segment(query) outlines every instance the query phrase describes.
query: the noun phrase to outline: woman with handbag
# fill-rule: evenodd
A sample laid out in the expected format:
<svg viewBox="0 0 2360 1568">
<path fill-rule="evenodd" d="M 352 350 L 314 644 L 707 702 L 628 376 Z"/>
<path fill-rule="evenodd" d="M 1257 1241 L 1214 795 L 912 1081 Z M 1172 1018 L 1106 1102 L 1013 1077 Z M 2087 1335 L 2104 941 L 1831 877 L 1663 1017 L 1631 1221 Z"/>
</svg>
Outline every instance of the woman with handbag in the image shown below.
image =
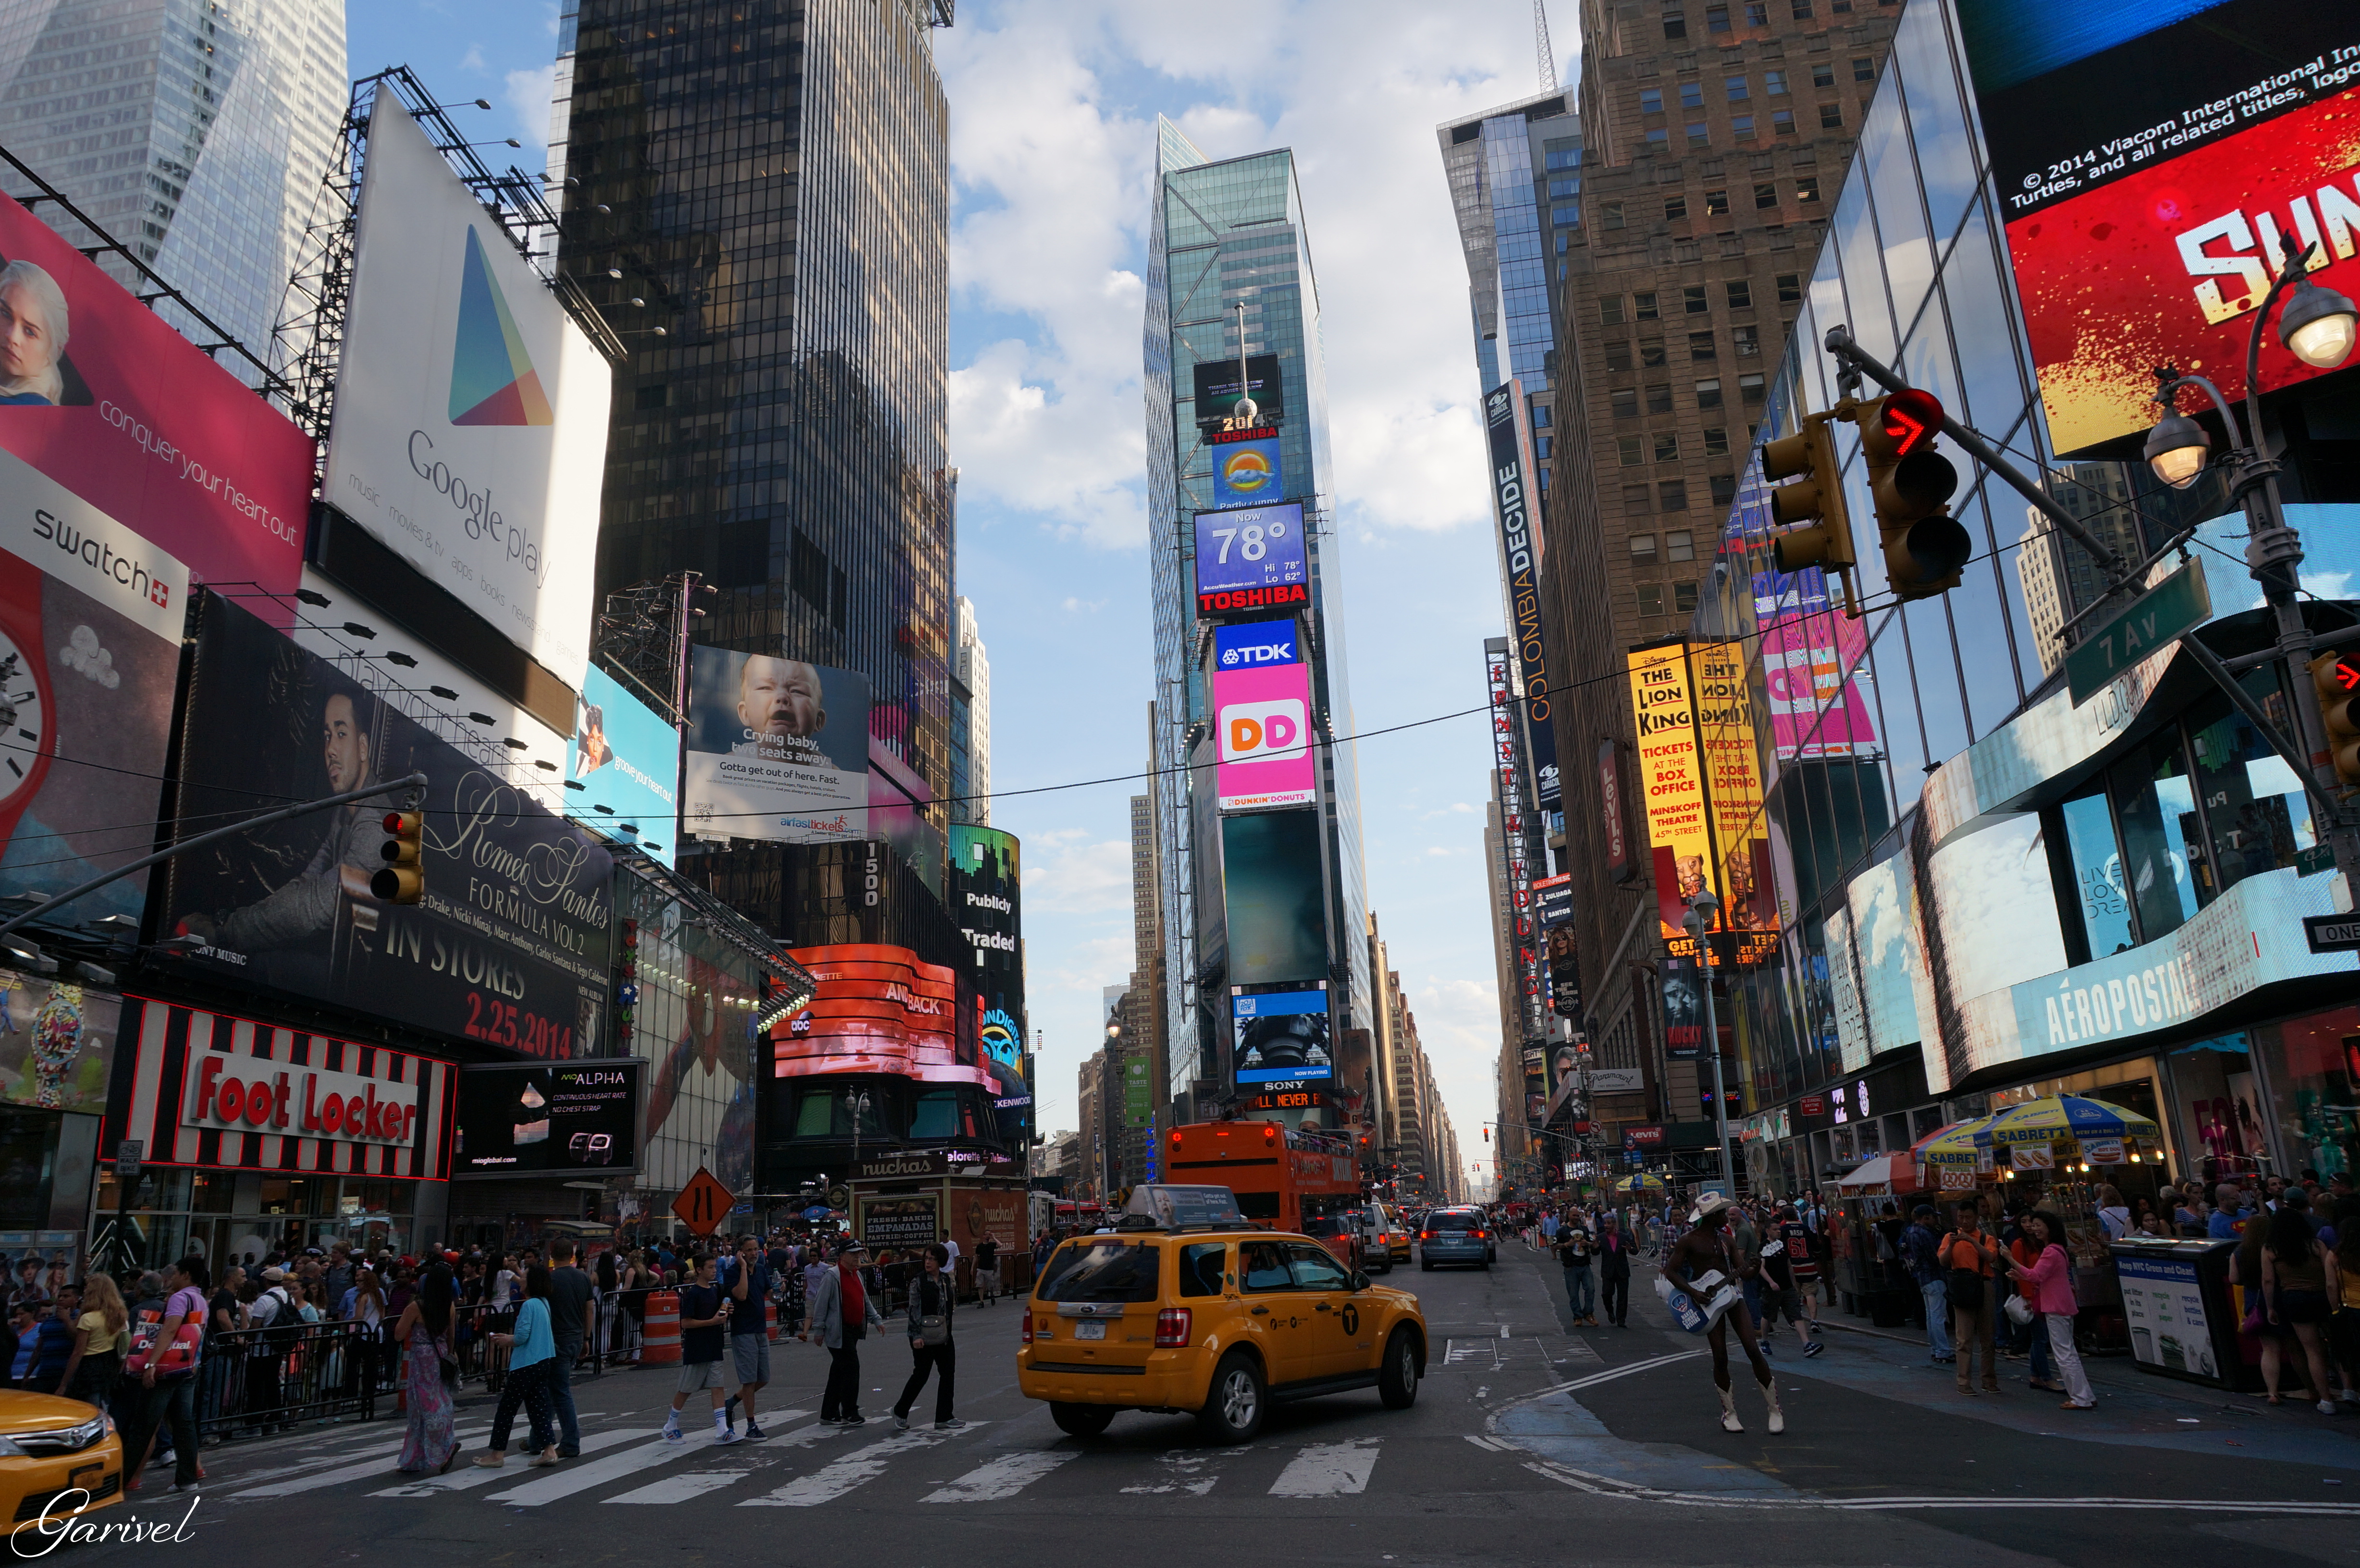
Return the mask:
<svg viewBox="0 0 2360 1568">
<path fill-rule="evenodd" d="M 913 1352 L 913 1369 L 893 1410 L 893 1421 L 897 1431 L 910 1430 L 909 1413 L 932 1371 L 937 1371 L 935 1430 L 955 1431 L 966 1424 L 954 1418 L 955 1347 L 952 1333 L 955 1290 L 948 1272 L 949 1255 L 946 1247 L 935 1242 L 922 1253 L 923 1273 L 910 1279 L 904 1315 Z"/>
<path fill-rule="evenodd" d="M 2022 1217 L 2026 1240 L 2037 1254 L 2029 1268 L 2020 1266 L 2012 1256 L 2001 1255 L 1998 1266 L 2014 1275 L 2026 1291 L 2020 1300 L 2028 1300 L 2046 1331 L 2049 1348 L 2062 1387 L 2049 1386 L 2067 1394 L 2062 1409 L 2085 1410 L 2094 1407 L 2094 1395 L 2080 1358 L 2073 1336 L 2079 1306 L 2072 1287 L 2072 1262 L 2063 1244 L 2065 1232 L 2061 1220 L 2049 1211 L 2035 1210 Z"/>
<path fill-rule="evenodd" d="M 137 1350 L 126 1361 L 126 1374 L 137 1377 L 140 1401 L 137 1431 L 121 1433 L 126 1464 L 125 1491 L 136 1491 L 158 1430 L 168 1423 L 171 1427 L 176 1493 L 194 1487 L 201 1477 L 200 1442 L 195 1413 L 196 1367 L 204 1335 L 208 1269 L 203 1258 L 192 1254 L 175 1264 L 165 1280 L 170 1292 L 144 1355 Z"/>
<path fill-rule="evenodd" d="M 93 1273 L 83 1289 L 82 1310 L 74 1326 L 74 1343 L 60 1388 L 68 1397 L 104 1408 L 131 1343 L 128 1312 L 115 1279 L 103 1273 Z"/>
<path fill-rule="evenodd" d="M 406 1391 L 408 1423 L 396 1470 L 405 1473 L 447 1473 L 459 1452 L 453 1423 L 453 1388 L 457 1378 L 457 1363 L 448 1341 L 454 1318 L 455 1288 L 450 1268 L 438 1262 L 424 1270 L 414 1297 L 404 1309 L 395 1327 L 394 1339 L 406 1347 Z"/>
</svg>

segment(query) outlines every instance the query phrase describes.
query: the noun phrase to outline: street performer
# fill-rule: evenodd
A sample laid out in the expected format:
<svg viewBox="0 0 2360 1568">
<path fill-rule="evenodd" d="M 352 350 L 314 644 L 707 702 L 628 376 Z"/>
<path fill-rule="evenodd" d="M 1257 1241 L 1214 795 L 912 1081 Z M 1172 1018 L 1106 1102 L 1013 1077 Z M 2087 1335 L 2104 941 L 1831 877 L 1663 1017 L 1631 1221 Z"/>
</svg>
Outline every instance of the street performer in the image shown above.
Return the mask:
<svg viewBox="0 0 2360 1568">
<path fill-rule="evenodd" d="M 1741 1258 L 1728 1230 L 1731 1199 L 1720 1193 L 1710 1193 L 1699 1203 L 1694 1225 L 1667 1249 L 1660 1272 L 1668 1284 L 1703 1308 L 1713 1293 L 1692 1281 L 1718 1271 L 1721 1283 L 1739 1283 L 1758 1272 L 1759 1259 Z M 1768 1431 L 1775 1435 L 1786 1430 L 1773 1374 L 1761 1352 L 1751 1315 L 1742 1300 L 1713 1321 L 1705 1332 L 1713 1359 L 1713 1378 L 1720 1395 L 1722 1428 L 1731 1433 L 1743 1432 L 1732 1389 L 1726 1336 L 1732 1321 L 1768 1408 Z"/>
</svg>

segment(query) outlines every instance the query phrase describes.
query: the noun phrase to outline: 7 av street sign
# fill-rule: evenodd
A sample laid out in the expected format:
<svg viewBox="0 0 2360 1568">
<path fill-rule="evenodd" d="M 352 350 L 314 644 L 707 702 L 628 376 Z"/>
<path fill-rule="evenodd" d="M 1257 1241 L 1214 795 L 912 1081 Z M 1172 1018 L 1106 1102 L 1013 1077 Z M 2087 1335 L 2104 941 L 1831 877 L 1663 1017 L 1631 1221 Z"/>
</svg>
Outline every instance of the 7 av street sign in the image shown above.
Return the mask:
<svg viewBox="0 0 2360 1568">
<path fill-rule="evenodd" d="M 2191 561 L 2084 635 L 2065 659 L 2072 703 L 2081 705 L 2145 659 L 2211 617 L 2209 595 L 2199 563 Z"/>
</svg>

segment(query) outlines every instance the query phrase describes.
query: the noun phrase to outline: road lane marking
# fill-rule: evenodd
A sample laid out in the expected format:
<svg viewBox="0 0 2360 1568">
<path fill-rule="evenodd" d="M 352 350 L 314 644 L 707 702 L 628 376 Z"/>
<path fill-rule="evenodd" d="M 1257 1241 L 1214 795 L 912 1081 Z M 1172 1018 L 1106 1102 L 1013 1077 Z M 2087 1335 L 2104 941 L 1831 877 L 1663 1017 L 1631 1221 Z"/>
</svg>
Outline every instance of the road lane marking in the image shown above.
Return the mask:
<svg viewBox="0 0 2360 1568">
<path fill-rule="evenodd" d="M 916 1431 L 889 1438 L 840 1457 L 820 1470 L 797 1478 L 764 1496 L 741 1501 L 738 1506 L 810 1507 L 826 1503 L 883 1474 L 889 1460 L 901 1454 L 933 1446 L 978 1431 L 989 1423 L 972 1422 L 957 1432 Z"/>
<path fill-rule="evenodd" d="M 366 1494 L 377 1497 L 429 1497 L 472 1489 L 515 1477 L 508 1468 L 493 1469 L 471 1465 L 464 1454 L 451 1474 L 423 1476 L 409 1483 Z M 582 1451 L 586 1455 L 645 1437 L 645 1431 L 613 1431 L 585 1435 Z"/>
<path fill-rule="evenodd" d="M 654 1441 L 570 1469 L 563 1468 L 501 1493 L 491 1494 L 487 1500 L 537 1508 L 643 1471 L 674 1462 L 694 1452 L 711 1452 L 715 1446 L 708 1438 L 701 1442 L 692 1438 L 675 1445 L 658 1438 Z M 645 1430 L 628 1435 L 646 1436 Z"/>
<path fill-rule="evenodd" d="M 1307 1497 L 1363 1493 L 1378 1457 L 1379 1438 L 1362 1438 L 1329 1444 L 1310 1445 L 1301 1450 L 1269 1489 L 1269 1496 Z"/>
<path fill-rule="evenodd" d="M 1074 1449 L 1011 1454 L 990 1462 L 950 1482 L 922 1499 L 933 1504 L 996 1501 L 1014 1496 L 1034 1482 L 1080 1454 Z"/>
<path fill-rule="evenodd" d="M 749 1468 L 727 1469 L 675 1474 L 629 1492 L 603 1499 L 605 1504 L 665 1505 L 689 1501 L 708 1492 L 727 1487 L 753 1471 Z"/>
<path fill-rule="evenodd" d="M 2360 1505 L 2235 1499 L 2137 1498 L 2134 1497 L 2034 1498 L 2000 1497 L 1830 1498 L 1804 1497 L 1756 1497 L 1737 1494 L 1724 1496 L 1678 1492 L 1614 1480 L 1548 1460 L 1527 1463 L 1528 1470 L 1593 1495 L 1702 1508 L 1854 1511 L 1898 1511 L 1931 1509 L 2140 1510 L 2162 1509 L 2212 1513 L 2360 1518 Z"/>
</svg>

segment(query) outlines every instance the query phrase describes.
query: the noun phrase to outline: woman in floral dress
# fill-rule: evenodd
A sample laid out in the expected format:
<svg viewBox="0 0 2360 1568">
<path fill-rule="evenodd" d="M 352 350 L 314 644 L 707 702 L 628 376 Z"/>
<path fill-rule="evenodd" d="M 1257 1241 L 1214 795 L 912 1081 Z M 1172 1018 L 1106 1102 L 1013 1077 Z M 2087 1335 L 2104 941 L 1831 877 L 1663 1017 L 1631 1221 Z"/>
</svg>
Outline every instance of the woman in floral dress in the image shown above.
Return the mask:
<svg viewBox="0 0 2360 1568">
<path fill-rule="evenodd" d="M 450 1268 L 438 1262 L 422 1272 L 417 1292 L 396 1323 L 395 1341 L 404 1346 L 408 1424 L 397 1467 L 400 1472 L 448 1472 L 457 1454 L 452 1393 L 442 1379 L 441 1356 L 448 1343 L 453 1317 L 454 1287 Z"/>
</svg>

